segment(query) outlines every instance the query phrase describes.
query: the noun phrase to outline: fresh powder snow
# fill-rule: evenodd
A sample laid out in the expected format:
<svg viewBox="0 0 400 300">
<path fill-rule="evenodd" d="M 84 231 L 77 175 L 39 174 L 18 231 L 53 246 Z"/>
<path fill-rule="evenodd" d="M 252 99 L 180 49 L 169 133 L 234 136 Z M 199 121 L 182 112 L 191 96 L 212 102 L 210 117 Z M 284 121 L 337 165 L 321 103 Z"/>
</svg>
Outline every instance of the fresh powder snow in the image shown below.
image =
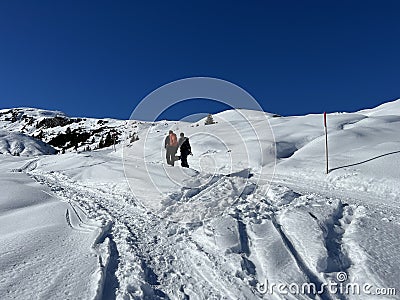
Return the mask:
<svg viewBox="0 0 400 300">
<path fill-rule="evenodd" d="M 0 271 L 0 299 L 399 299 L 400 285 L 400 99 L 374 108 L 352 113 L 328 113 L 329 173 L 325 173 L 325 139 L 322 114 L 284 117 L 257 111 L 231 110 L 214 115 L 215 124 L 205 125 L 204 119 L 194 123 L 173 121 L 145 122 L 130 120 L 71 118 L 62 113 L 28 108 L 0 109 Z M 170 129 L 190 137 L 193 155 L 188 158 L 190 168 L 182 168 L 178 160 L 173 168 L 165 163 L 164 138 Z M 302 290 L 302 286 L 315 287 L 316 291 Z"/>
</svg>

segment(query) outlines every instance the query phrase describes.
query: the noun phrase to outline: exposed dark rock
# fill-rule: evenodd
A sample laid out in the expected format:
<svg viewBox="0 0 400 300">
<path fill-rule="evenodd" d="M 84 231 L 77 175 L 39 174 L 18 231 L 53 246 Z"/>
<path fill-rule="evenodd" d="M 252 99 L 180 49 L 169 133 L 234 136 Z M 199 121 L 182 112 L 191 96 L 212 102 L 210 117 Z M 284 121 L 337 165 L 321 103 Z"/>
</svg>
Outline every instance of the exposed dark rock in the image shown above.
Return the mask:
<svg viewBox="0 0 400 300">
<path fill-rule="evenodd" d="M 75 131 L 71 131 L 64 133 L 62 133 L 52 139 L 48 142 L 50 145 L 61 148 L 67 148 L 76 147 L 79 143 L 83 143 L 87 141 L 91 136 L 90 132 L 80 132 L 77 130 L 73 130 Z"/>
<path fill-rule="evenodd" d="M 43 128 L 41 127 L 47 128 L 51 128 L 59 126 L 65 126 L 74 123 L 74 121 L 73 119 L 69 119 L 65 117 L 61 117 L 55 116 L 57 117 L 50 118 L 46 118 L 40 121 L 36 126 L 38 128 Z"/>
</svg>

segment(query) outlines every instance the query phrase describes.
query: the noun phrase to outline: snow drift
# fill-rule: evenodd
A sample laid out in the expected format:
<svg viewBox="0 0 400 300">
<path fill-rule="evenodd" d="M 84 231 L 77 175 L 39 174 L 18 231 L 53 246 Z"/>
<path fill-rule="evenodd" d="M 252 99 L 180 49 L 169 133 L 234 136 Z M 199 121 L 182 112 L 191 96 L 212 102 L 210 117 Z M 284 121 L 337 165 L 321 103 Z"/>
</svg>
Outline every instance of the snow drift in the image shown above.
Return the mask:
<svg viewBox="0 0 400 300">
<path fill-rule="evenodd" d="M 51 154 L 55 154 L 56 150 L 49 145 L 39 140 L 23 134 L 21 133 L 13 133 L 2 131 L 0 131 L 0 154 L 9 154 L 17 156 L 21 155 L 26 156 L 33 156 Z"/>
</svg>

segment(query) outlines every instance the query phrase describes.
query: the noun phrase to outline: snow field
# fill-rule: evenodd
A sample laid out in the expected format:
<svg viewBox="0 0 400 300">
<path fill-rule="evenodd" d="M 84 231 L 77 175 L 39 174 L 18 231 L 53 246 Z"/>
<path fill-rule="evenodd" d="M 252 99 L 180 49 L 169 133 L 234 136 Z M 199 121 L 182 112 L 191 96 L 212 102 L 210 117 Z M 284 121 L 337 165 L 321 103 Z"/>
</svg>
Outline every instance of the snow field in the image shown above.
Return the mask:
<svg viewBox="0 0 400 300">
<path fill-rule="evenodd" d="M 39 157 L 32 159 L 3 155 L 0 179 L 4 191 L 0 196 L 1 264 L 0 295 L 2 299 L 29 298 L 32 294 L 44 298 L 127 299 L 396 299 L 400 296 L 333 293 L 326 291 L 321 295 L 264 294 L 262 290 L 264 282 L 302 285 L 308 283 L 320 288 L 327 281 L 339 282 L 338 274 L 346 273 L 347 283 L 369 284 L 376 288 L 395 288 L 399 291 L 400 216 L 399 197 L 399 100 L 374 109 L 351 113 L 328 114 L 330 157 L 330 173 L 324 174 L 324 136 L 321 114 L 298 117 L 267 117 L 275 136 L 263 133 L 264 116 L 257 112 L 244 111 L 253 126 L 247 126 L 242 114 L 227 111 L 215 116 L 217 124 L 205 126 L 201 123 L 167 122 L 135 124 L 140 141 L 118 145 L 116 153 L 110 148 L 91 152 Z M 192 169 L 166 166 L 164 162 L 163 140 L 170 127 L 178 133 L 182 131 L 191 138 L 194 155 L 188 159 Z"/>
</svg>

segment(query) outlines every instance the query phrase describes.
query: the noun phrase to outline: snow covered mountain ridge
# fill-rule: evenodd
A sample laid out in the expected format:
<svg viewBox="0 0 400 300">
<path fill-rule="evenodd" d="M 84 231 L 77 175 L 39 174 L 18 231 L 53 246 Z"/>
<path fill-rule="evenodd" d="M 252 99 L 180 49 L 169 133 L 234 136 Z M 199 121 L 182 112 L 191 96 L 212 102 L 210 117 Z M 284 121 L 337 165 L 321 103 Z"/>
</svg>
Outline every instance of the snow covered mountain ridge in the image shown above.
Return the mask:
<svg viewBox="0 0 400 300">
<path fill-rule="evenodd" d="M 134 121 L 120 120 L 105 118 L 101 119 L 91 118 L 69 117 L 60 111 L 54 111 L 32 108 L 12 108 L 10 109 L 0 109 L 0 131 L 4 131 L 2 135 L 4 137 L 6 133 L 18 133 L 21 138 L 29 145 L 26 150 L 24 146 L 6 147 L 3 140 L 2 153 L 17 155 L 21 154 L 26 155 L 53 154 L 57 152 L 82 151 L 97 149 L 110 146 L 115 143 L 118 144 L 123 137 L 124 133 L 129 132 L 127 138 L 134 140 L 138 135 Z M 385 103 L 375 108 L 363 110 L 352 114 L 362 115 L 369 117 L 374 117 L 394 115 L 400 115 L 400 99 L 391 102 Z M 278 141 L 277 148 L 277 157 L 282 158 L 287 157 L 297 147 L 285 141 Z M 268 118 L 281 116 L 274 114 L 264 113 Z M 229 110 L 216 115 L 229 114 Z M 204 119 L 194 124 L 203 124 Z M 33 150 L 27 150 L 33 147 Z M 41 140 L 43 143 L 36 141 Z"/>
<path fill-rule="evenodd" d="M 71 118 L 61 112 L 30 108 L 0 109 L 0 152 L 15 155 L 34 155 L 89 151 L 116 146 L 120 155 L 130 152 L 135 157 L 162 163 L 163 141 L 168 130 L 173 129 L 177 132 L 184 131 L 191 139 L 194 153 L 198 155 L 191 163 L 196 170 L 229 174 L 249 168 L 263 177 L 274 176 L 261 173 L 283 170 L 317 176 L 323 175 L 324 155 L 324 136 L 322 115 L 315 114 L 283 117 L 263 112 L 243 110 L 229 110 L 213 115 L 220 123 L 204 126 L 204 119 L 194 123 L 174 121 L 143 122 L 132 120 L 98 119 L 92 118 Z M 397 180 L 397 170 L 386 164 L 399 149 L 398 125 L 400 118 L 400 100 L 385 103 L 375 108 L 362 110 L 354 113 L 328 113 L 328 129 L 329 135 L 330 171 L 335 171 L 331 176 L 341 173 L 349 166 L 364 169 L 363 161 L 373 160 L 368 165 L 375 164 L 379 161 L 384 164 L 373 169 L 365 169 L 359 176 L 372 176 L 378 172 L 387 181 Z M 270 132 L 262 136 L 268 125 Z M 255 127 L 257 132 L 252 132 L 251 127 Z M 248 119 L 252 123 L 249 128 Z"/>
<path fill-rule="evenodd" d="M 45 149 L 43 151 L 39 150 L 32 153 L 39 154 L 53 154 L 57 152 L 82 151 L 92 150 L 109 146 L 120 139 L 129 122 L 120 120 L 110 119 L 76 118 L 70 118 L 61 112 L 30 108 L 0 109 L 0 130 L 25 135 L 24 139 L 31 139 L 31 144 L 38 140 L 48 144 L 48 148 L 55 148 L 50 152 Z M 8 151 L 3 149 L 4 153 L 9 153 L 15 155 L 21 154 L 24 155 L 26 151 L 20 151 L 16 148 L 11 147 Z"/>
</svg>

